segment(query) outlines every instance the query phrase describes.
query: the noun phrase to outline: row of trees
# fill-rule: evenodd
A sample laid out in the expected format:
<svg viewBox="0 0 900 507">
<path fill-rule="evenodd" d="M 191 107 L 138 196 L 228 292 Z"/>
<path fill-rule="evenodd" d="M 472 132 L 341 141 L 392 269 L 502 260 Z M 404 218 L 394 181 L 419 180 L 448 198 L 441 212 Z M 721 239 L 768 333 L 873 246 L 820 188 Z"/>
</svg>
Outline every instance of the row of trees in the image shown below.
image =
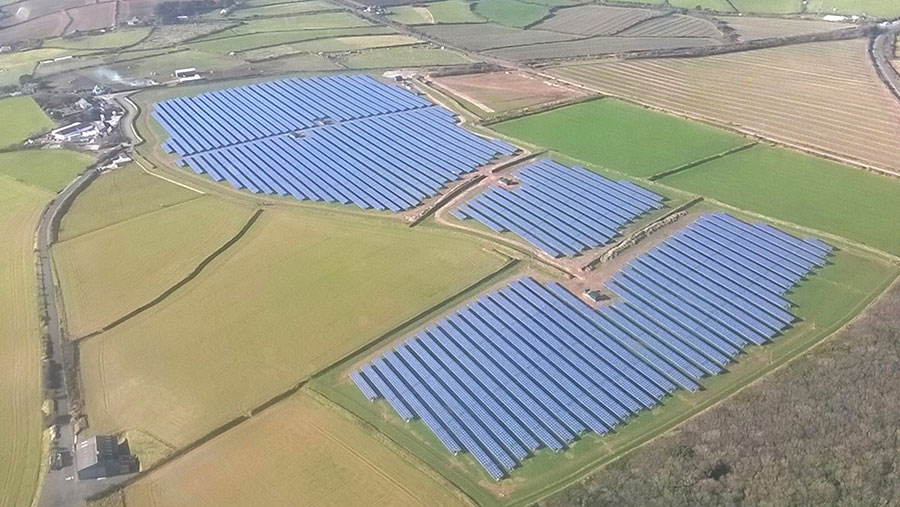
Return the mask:
<svg viewBox="0 0 900 507">
<path fill-rule="evenodd" d="M 863 506 L 900 505 L 900 285 L 896 285 L 858 320 L 803 357 L 668 434 L 603 469 L 546 502 L 546 507 L 569 506 Z"/>
</svg>

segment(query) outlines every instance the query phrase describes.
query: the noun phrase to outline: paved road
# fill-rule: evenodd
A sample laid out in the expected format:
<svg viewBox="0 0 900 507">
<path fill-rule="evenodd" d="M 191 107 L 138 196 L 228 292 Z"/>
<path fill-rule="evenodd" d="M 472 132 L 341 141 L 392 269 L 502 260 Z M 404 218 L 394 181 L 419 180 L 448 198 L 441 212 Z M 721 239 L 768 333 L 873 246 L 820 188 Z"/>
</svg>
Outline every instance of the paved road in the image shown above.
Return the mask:
<svg viewBox="0 0 900 507">
<path fill-rule="evenodd" d="M 69 458 L 61 470 L 50 470 L 44 481 L 41 497 L 40 505 L 46 507 L 59 507 L 84 506 L 84 498 L 112 486 L 113 479 L 96 481 L 78 481 L 75 477 L 75 468 L 72 460 L 74 445 L 74 431 L 69 418 L 69 403 L 68 380 L 64 375 L 65 368 L 60 366 L 59 384 L 49 395 L 56 400 L 56 409 L 55 420 L 59 427 L 59 437 L 53 447 L 69 451 Z M 52 346 L 52 358 L 59 366 L 73 363 L 74 346 L 64 347 L 64 338 L 61 331 L 55 279 L 53 275 L 50 248 L 54 240 L 52 223 L 54 218 L 75 194 L 80 185 L 97 174 L 98 169 L 91 168 L 78 177 L 63 190 L 58 195 L 47 207 L 39 222 L 37 244 L 41 270 L 41 288 L 49 319 L 48 327 Z M 121 482 L 126 476 L 114 478 Z"/>
<path fill-rule="evenodd" d="M 894 39 L 900 32 L 900 19 L 887 25 L 881 33 L 877 36 L 873 42 L 870 52 L 874 64 L 879 75 L 898 100 L 900 100 L 900 76 L 892 64 Z"/>
</svg>

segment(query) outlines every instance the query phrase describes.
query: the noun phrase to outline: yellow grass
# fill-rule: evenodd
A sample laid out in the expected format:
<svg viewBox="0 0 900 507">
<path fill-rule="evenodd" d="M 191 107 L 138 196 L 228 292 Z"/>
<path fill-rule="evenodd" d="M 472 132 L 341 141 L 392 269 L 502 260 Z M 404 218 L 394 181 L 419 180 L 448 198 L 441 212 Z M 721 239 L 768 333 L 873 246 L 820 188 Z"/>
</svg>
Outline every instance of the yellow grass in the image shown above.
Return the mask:
<svg viewBox="0 0 900 507">
<path fill-rule="evenodd" d="M 41 405 L 42 399 L 40 374 L 41 345 L 37 303 L 35 257 L 33 246 L 34 232 L 42 209 L 53 195 L 48 192 L 0 176 L 0 279 L 0 507 L 29 506 L 35 493 L 41 457 Z"/>
<path fill-rule="evenodd" d="M 102 175 L 78 196 L 67 213 L 63 216 L 59 237 L 63 240 L 111 225 L 191 199 L 199 197 L 199 194 L 144 173 L 137 165 L 130 165 Z"/>
<path fill-rule="evenodd" d="M 321 404 L 307 395 L 300 393 L 264 413 L 153 473 L 124 490 L 128 507 L 152 507 L 166 505 L 190 505 L 195 507 L 268 506 L 288 505 L 343 506 L 360 505 L 383 506 L 444 506 L 463 505 L 463 501 L 452 487 L 425 473 L 417 466 L 403 458 L 359 423 L 346 419 L 334 409 Z"/>
<path fill-rule="evenodd" d="M 164 208 L 54 244 L 53 253 L 64 301 L 68 332 L 71 337 L 80 337 L 95 331 L 154 299 L 189 274 L 209 255 L 235 235 L 251 216 L 252 209 L 206 196 Z"/>
<path fill-rule="evenodd" d="M 398 221 L 336 214 L 317 210 L 298 208 L 266 211 L 244 238 L 209 266 L 200 276 L 158 305 L 114 329 L 81 343 L 81 363 L 87 404 L 94 432 L 141 429 L 178 448 L 289 388 L 301 380 L 498 269 L 504 262 L 499 256 L 483 250 L 483 244 L 456 233 L 426 227 L 411 229 Z"/>
</svg>

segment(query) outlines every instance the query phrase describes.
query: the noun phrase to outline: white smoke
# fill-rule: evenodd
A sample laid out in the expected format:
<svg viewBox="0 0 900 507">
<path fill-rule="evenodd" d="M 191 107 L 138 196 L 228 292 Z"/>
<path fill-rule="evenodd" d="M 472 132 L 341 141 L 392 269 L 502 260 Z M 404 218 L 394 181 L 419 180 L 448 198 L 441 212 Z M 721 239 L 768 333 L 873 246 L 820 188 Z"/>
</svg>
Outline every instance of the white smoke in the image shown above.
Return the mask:
<svg viewBox="0 0 900 507">
<path fill-rule="evenodd" d="M 99 79 L 112 83 L 123 84 L 129 86 L 146 86 L 149 81 L 141 80 L 137 80 L 123 77 L 116 71 L 106 68 L 100 68 L 93 71 Z"/>
</svg>

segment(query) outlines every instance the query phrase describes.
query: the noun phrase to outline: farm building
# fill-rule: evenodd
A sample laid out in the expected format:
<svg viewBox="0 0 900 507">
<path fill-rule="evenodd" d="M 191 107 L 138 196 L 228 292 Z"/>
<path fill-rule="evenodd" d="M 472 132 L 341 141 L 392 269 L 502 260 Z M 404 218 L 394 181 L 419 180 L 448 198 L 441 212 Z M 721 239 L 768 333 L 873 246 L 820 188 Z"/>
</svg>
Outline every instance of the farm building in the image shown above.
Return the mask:
<svg viewBox="0 0 900 507">
<path fill-rule="evenodd" d="M 120 444 L 115 436 L 105 435 L 97 435 L 75 443 L 75 464 L 79 480 L 92 479 L 115 476 L 137 471 L 137 459 L 129 453 L 127 442 Z"/>
</svg>

